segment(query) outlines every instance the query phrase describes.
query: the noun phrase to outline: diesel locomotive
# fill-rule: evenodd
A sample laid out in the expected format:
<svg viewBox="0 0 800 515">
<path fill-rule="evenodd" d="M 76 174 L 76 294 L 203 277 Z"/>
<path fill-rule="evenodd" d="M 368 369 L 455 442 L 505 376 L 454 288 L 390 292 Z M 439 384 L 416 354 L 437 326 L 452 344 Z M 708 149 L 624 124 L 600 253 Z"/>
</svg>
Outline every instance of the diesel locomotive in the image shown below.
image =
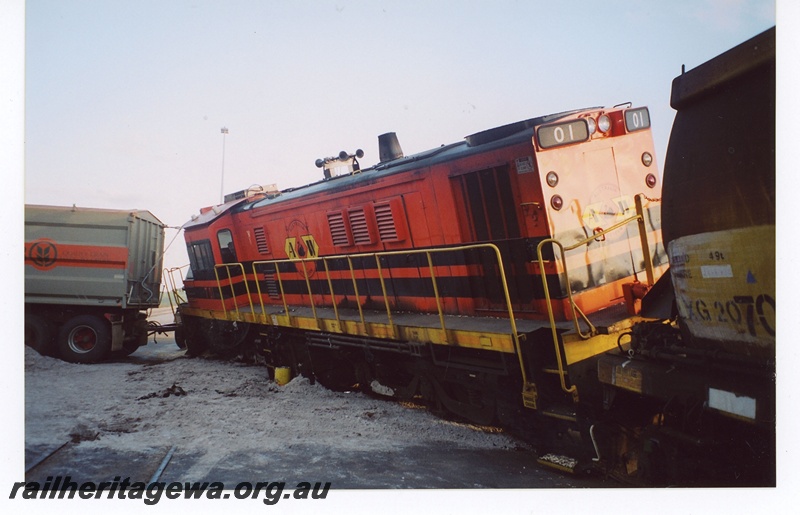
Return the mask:
<svg viewBox="0 0 800 515">
<path fill-rule="evenodd" d="M 316 160 L 323 173 L 319 182 L 292 189 L 252 188 L 227 196 L 223 204 L 204 208 L 183 227 L 191 267 L 183 282 L 187 301 L 179 305 L 176 339 L 192 356 L 206 352 L 231 354 L 257 348 L 270 369 L 309 377 L 332 389 L 359 389 L 390 398 L 416 401 L 480 424 L 501 424 L 536 444 L 542 464 L 568 471 L 600 470 L 631 481 L 682 484 L 774 485 L 774 371 L 775 327 L 774 238 L 774 29 L 674 79 L 672 105 L 677 111 L 662 181 L 657 171 L 648 109 L 629 104 L 581 109 L 532 118 L 473 134 L 458 142 L 406 156 L 394 132 L 379 136 L 379 163 L 362 169 L 362 150 Z"/>
</svg>

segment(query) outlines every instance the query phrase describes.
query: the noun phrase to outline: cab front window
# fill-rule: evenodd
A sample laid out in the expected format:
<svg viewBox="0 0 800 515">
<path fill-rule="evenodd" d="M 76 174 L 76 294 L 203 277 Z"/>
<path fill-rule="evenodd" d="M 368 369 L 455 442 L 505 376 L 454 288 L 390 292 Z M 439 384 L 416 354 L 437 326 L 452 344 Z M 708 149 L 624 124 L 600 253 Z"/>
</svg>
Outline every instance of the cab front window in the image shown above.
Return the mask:
<svg viewBox="0 0 800 515">
<path fill-rule="evenodd" d="M 213 270 L 214 266 L 213 256 L 211 250 L 211 245 L 209 240 L 200 240 L 202 241 L 189 242 L 187 245 L 188 256 L 189 256 L 191 270 L 195 272 L 195 274 Z"/>
</svg>

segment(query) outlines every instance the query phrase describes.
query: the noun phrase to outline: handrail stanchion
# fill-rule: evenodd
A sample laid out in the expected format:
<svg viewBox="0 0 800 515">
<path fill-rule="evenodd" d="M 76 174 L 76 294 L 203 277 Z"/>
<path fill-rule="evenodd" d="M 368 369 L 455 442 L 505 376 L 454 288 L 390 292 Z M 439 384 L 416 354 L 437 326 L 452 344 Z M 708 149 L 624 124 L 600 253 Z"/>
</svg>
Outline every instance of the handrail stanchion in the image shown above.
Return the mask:
<svg viewBox="0 0 800 515">
<path fill-rule="evenodd" d="M 275 265 L 276 276 L 283 303 L 284 309 L 284 313 L 287 317 L 289 315 L 289 311 L 285 293 L 282 280 L 279 265 L 281 261 L 272 261 Z"/>
<path fill-rule="evenodd" d="M 255 313 L 253 301 L 251 292 L 249 286 L 248 277 L 247 279 L 246 271 L 242 263 L 236 263 L 241 270 L 244 283 L 245 287 L 245 291 L 248 299 L 248 303 L 250 308 L 250 312 L 252 316 L 255 322 Z M 238 314 L 238 302 L 237 304 L 237 316 Z M 254 280 L 258 281 L 254 276 Z"/>
<path fill-rule="evenodd" d="M 308 294 L 313 316 L 316 324 L 319 325 L 319 320 L 317 315 L 316 308 L 314 300 L 308 272 L 306 266 L 305 260 L 300 260 L 301 264 L 302 262 L 303 273 L 307 287 Z"/>
<path fill-rule="evenodd" d="M 381 255 L 387 255 L 390 253 L 375 253 L 376 264 L 382 292 L 384 299 L 387 315 L 388 322 L 393 336 L 397 337 L 396 331 L 391 313 L 390 305 L 380 262 Z"/>
<path fill-rule="evenodd" d="M 432 259 L 432 252 L 428 251 L 427 250 L 426 254 L 433 287 L 435 299 L 436 303 L 442 331 L 444 336 L 446 337 L 446 325 L 439 294 L 437 282 Z"/>
<path fill-rule="evenodd" d="M 327 258 L 321 256 L 320 260 L 321 259 L 323 263 L 327 280 L 331 294 L 332 305 L 333 307 L 335 318 L 339 327 L 341 328 L 341 321 L 339 315 L 338 308 L 336 304 L 335 294 L 334 292 L 332 280 L 330 276 L 330 271 L 327 262 Z"/>
<path fill-rule="evenodd" d="M 636 211 L 638 219 L 638 225 L 643 256 L 648 286 L 653 286 L 655 282 L 654 275 L 654 270 L 652 256 L 649 250 L 649 243 L 647 237 L 647 229 L 645 223 L 644 212 L 641 195 L 634 196 Z"/>
<path fill-rule="evenodd" d="M 356 303 L 358 310 L 361 324 L 366 329 L 366 324 L 361 304 L 360 299 L 357 283 L 355 276 L 352 260 L 351 256 L 347 256 L 348 263 L 350 271 L 354 289 L 354 293 L 356 298 Z"/>
<path fill-rule="evenodd" d="M 227 309 L 225 305 L 224 296 L 221 283 L 218 272 L 219 265 L 214 267 L 215 276 L 220 296 L 220 301 L 222 305 L 224 315 L 227 320 Z"/>
<path fill-rule="evenodd" d="M 258 279 L 258 273 L 256 267 L 257 264 L 264 264 L 264 261 L 253 261 L 252 266 L 254 279 L 256 286 L 258 299 L 261 312 L 261 317 L 262 323 L 267 324 L 268 320 L 266 314 L 266 309 L 263 300 L 263 295 L 260 287 L 260 283 Z"/>
</svg>

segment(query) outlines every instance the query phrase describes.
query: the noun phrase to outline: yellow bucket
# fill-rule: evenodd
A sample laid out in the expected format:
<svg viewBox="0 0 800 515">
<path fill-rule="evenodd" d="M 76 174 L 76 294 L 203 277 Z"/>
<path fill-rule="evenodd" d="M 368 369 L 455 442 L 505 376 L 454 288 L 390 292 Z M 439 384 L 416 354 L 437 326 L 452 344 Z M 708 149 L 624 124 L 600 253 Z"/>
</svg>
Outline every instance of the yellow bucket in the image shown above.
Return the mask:
<svg viewBox="0 0 800 515">
<path fill-rule="evenodd" d="M 291 379 L 291 369 L 288 367 L 276 367 L 275 370 L 274 377 L 275 383 L 281 386 L 286 385 Z"/>
</svg>

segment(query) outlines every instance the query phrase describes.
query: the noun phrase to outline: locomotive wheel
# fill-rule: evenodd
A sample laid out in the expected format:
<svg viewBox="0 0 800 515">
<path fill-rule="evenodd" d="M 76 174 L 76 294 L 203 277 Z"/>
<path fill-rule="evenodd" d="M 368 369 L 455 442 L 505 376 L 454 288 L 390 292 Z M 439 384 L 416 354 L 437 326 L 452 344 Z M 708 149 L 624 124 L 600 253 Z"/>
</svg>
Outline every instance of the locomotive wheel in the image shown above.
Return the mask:
<svg viewBox="0 0 800 515">
<path fill-rule="evenodd" d="M 487 425 L 494 423 L 496 411 L 496 399 L 478 390 L 467 389 L 461 384 L 453 382 L 434 382 L 437 396 L 437 401 L 449 412 L 477 424 Z"/>
<path fill-rule="evenodd" d="M 183 330 L 180 335 L 180 339 L 184 345 L 188 356 L 198 356 L 207 351 L 223 358 L 231 357 L 247 348 L 247 343 L 252 342 L 251 333 L 251 324 L 243 323 L 236 323 L 193 317 L 183 317 Z"/>
<path fill-rule="evenodd" d="M 315 360 L 313 370 L 316 380 L 323 386 L 328 389 L 335 391 L 346 391 L 355 389 L 358 382 L 356 375 L 356 371 L 352 363 L 345 359 L 335 356 L 329 357 L 324 360 Z"/>
<path fill-rule="evenodd" d="M 54 342 L 55 330 L 52 324 L 40 315 L 32 314 L 26 314 L 25 321 L 25 345 L 29 346 L 41 354 L 47 356 L 52 356 L 54 353 Z"/>
<path fill-rule="evenodd" d="M 99 361 L 108 356 L 111 346 L 111 331 L 108 323 L 99 317 L 91 315 L 79 315 L 67 321 L 59 331 L 58 340 L 58 348 L 60 357 L 66 361 L 77 363 L 90 363 Z"/>
<path fill-rule="evenodd" d="M 202 318 L 184 316 L 182 320 L 183 331 L 182 332 L 182 338 L 187 356 L 194 357 L 201 355 L 207 348 L 207 335 L 210 330 L 210 323 L 206 320 Z"/>
<path fill-rule="evenodd" d="M 207 333 L 210 337 L 207 341 L 208 349 L 224 357 L 229 357 L 235 354 L 244 348 L 249 336 L 251 324 L 244 323 L 212 321 L 209 334 Z"/>
</svg>

